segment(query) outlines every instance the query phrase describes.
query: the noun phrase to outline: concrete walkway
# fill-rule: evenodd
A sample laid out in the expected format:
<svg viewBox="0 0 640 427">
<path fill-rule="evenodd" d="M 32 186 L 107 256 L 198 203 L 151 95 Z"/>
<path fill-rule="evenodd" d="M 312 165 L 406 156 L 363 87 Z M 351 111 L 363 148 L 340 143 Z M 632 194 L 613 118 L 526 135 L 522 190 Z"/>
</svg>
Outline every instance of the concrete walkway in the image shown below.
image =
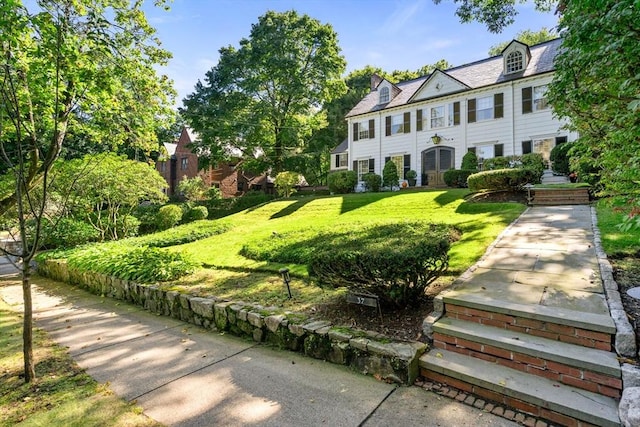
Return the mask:
<svg viewBox="0 0 640 427">
<path fill-rule="evenodd" d="M 116 394 L 141 406 L 149 417 L 171 426 L 389 426 L 517 426 L 512 422 L 417 387 L 396 387 L 334 365 L 289 352 L 276 350 L 234 337 L 210 332 L 174 319 L 152 315 L 138 307 L 93 295 L 60 282 L 43 290 L 35 277 L 34 298 L 36 325 L 47 331 L 56 342 L 68 348 L 71 355 L 97 381 L 109 384 Z M 6 276 L 0 283 L 0 297 L 17 310 L 21 310 L 22 296 L 19 283 L 7 282 Z M 0 263 L 0 271 L 6 274 L 12 271 L 4 258 Z"/>
</svg>

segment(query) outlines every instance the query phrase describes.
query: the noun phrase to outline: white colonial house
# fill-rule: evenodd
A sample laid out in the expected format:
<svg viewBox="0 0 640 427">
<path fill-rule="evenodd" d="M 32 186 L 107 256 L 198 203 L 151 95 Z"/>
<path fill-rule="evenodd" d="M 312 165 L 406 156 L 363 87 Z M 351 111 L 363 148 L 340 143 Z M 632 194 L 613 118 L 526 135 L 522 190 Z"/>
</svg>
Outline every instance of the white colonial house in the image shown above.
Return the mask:
<svg viewBox="0 0 640 427">
<path fill-rule="evenodd" d="M 556 118 L 546 100 L 546 89 L 554 74 L 554 60 L 562 40 L 557 39 L 529 47 L 515 39 L 497 56 L 446 70 L 437 70 L 427 76 L 394 84 L 375 75 L 371 78 L 371 90 L 346 116 L 349 132 L 348 141 L 333 149 L 331 168 L 356 170 L 359 181 L 363 174 L 370 172 L 381 174 L 385 163 L 391 160 L 396 164 L 401 178 L 410 170 L 417 171 L 418 185 L 444 186 L 443 172 L 451 168 L 461 168 L 462 156 L 470 150 L 475 151 L 481 165 L 483 160 L 489 158 L 539 152 L 548 160 L 551 149 L 557 144 L 577 139 L 577 135 L 564 129 L 564 123 Z"/>
</svg>

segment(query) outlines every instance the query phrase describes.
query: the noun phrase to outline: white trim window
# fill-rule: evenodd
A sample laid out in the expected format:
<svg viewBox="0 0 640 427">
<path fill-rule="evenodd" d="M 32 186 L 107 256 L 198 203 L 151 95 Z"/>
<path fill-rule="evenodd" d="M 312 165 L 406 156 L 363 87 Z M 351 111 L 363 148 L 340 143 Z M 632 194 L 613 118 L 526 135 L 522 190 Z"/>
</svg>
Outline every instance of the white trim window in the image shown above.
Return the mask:
<svg viewBox="0 0 640 427">
<path fill-rule="evenodd" d="M 547 89 L 547 85 L 537 86 L 533 87 L 533 110 L 538 111 L 543 110 L 548 108 L 548 104 L 546 96 Z"/>
<path fill-rule="evenodd" d="M 493 119 L 494 115 L 494 96 L 486 96 L 488 97 L 477 98 L 476 103 L 476 121 L 479 121 Z"/>
<path fill-rule="evenodd" d="M 364 121 L 359 123 L 358 130 L 358 139 L 362 140 L 363 139 L 368 139 L 370 138 L 369 133 L 369 123 L 368 121 Z"/>
<path fill-rule="evenodd" d="M 436 107 L 432 107 L 430 110 L 430 120 L 431 128 L 435 128 L 444 127 L 445 120 L 444 111 L 444 106 L 440 106 Z"/>
<path fill-rule="evenodd" d="M 514 50 L 507 55 L 505 63 L 505 70 L 506 74 L 514 73 L 522 70 L 524 67 L 523 61 L 524 57 L 521 51 L 517 50 Z"/>
<path fill-rule="evenodd" d="M 365 174 L 369 173 L 369 159 L 364 159 L 366 160 L 358 160 L 357 163 L 358 168 L 357 169 L 357 173 L 358 181 L 362 181 L 362 176 Z"/>
<path fill-rule="evenodd" d="M 404 118 L 402 114 L 397 115 L 391 116 L 391 133 L 392 135 L 402 133 L 404 132 Z"/>
<path fill-rule="evenodd" d="M 385 86 L 380 89 L 379 98 L 379 104 L 384 104 L 389 102 L 390 98 L 390 93 L 389 88 Z"/>
</svg>

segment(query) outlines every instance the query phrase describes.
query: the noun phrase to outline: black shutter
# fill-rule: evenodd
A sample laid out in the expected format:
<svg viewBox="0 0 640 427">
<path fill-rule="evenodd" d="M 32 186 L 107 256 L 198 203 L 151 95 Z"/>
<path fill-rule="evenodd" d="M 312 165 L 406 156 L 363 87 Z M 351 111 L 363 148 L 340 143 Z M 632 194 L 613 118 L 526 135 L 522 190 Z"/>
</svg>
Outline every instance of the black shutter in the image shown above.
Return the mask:
<svg viewBox="0 0 640 427">
<path fill-rule="evenodd" d="M 358 172 L 357 161 L 353 161 L 353 172 L 354 170 L 357 174 Z"/>
<path fill-rule="evenodd" d="M 404 162 L 403 179 L 406 179 L 406 175 L 407 173 L 410 169 L 410 156 L 409 154 L 405 154 L 404 157 Z"/>
<path fill-rule="evenodd" d="M 410 112 L 406 112 L 405 111 L 404 116 L 403 133 L 410 133 Z"/>
<path fill-rule="evenodd" d="M 528 154 L 532 152 L 532 141 L 530 140 L 526 140 L 528 141 L 522 141 L 522 154 Z"/>
<path fill-rule="evenodd" d="M 526 88 L 522 88 L 522 114 L 532 113 L 532 87 L 524 87 Z"/>
<path fill-rule="evenodd" d="M 371 158 L 370 160 L 369 158 L 369 173 L 374 173 L 375 171 L 375 159 Z"/>
<path fill-rule="evenodd" d="M 503 93 L 496 93 L 498 94 L 494 94 L 494 118 L 503 118 L 504 114 L 503 97 Z"/>
<path fill-rule="evenodd" d="M 469 99 L 468 102 L 468 112 L 467 119 L 468 123 L 472 123 L 476 122 L 476 100 L 475 98 L 473 99 Z"/>
<path fill-rule="evenodd" d="M 353 141 L 358 141 L 359 133 L 359 124 L 357 123 L 353 123 Z"/>
<path fill-rule="evenodd" d="M 453 124 L 456 125 L 460 125 L 460 102 L 454 102 L 453 105 L 453 113 L 454 115 L 453 120 Z"/>
<path fill-rule="evenodd" d="M 369 138 L 371 139 L 375 138 L 375 121 L 374 119 L 370 119 L 369 122 Z"/>
<path fill-rule="evenodd" d="M 386 136 L 390 136 L 391 134 L 391 116 L 386 116 L 385 119 L 385 134 Z"/>
<path fill-rule="evenodd" d="M 384 169 L 384 166 L 392 159 L 389 157 L 385 157 L 384 165 L 382 165 Z"/>
<path fill-rule="evenodd" d="M 418 109 L 416 112 L 416 129 L 417 131 L 421 131 L 423 130 L 422 121 L 423 110 L 422 109 Z"/>
<path fill-rule="evenodd" d="M 476 152 L 476 147 L 469 147 L 468 150 L 468 152 L 471 152 L 475 154 Z"/>
<path fill-rule="evenodd" d="M 337 168 L 341 165 L 339 164 L 340 162 L 340 155 L 338 154 L 336 155 L 335 156 L 335 167 Z"/>
<path fill-rule="evenodd" d="M 495 144 L 494 147 L 494 157 L 503 157 L 504 155 L 504 144 Z"/>
</svg>

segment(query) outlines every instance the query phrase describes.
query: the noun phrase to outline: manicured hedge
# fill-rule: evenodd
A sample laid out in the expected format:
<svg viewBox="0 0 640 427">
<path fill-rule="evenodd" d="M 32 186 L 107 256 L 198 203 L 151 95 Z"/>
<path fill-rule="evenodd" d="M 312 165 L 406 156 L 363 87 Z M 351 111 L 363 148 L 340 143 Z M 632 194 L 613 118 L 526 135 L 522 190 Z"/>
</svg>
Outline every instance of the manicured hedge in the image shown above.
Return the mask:
<svg viewBox="0 0 640 427">
<path fill-rule="evenodd" d="M 474 192 L 482 191 L 519 190 L 527 183 L 535 184 L 540 183 L 542 173 L 536 170 L 530 169 L 520 168 L 518 169 L 502 169 L 485 171 L 470 175 L 468 179 L 469 189 Z"/>
<path fill-rule="evenodd" d="M 266 239 L 258 239 L 244 246 L 241 251 L 241 255 L 257 260 L 285 263 L 307 264 L 310 275 L 316 277 L 319 283 L 362 290 L 378 295 L 384 304 L 396 306 L 405 306 L 419 301 L 424 295 L 425 288 L 447 269 L 449 244 L 458 238 L 457 231 L 447 226 L 416 222 L 389 224 L 348 224 L 321 231 L 306 229 L 282 234 L 274 233 Z"/>
<path fill-rule="evenodd" d="M 464 170 L 450 169 L 444 172 L 444 181 L 448 187 L 461 188 L 465 188 L 468 186 L 467 181 L 468 177 L 473 174 L 477 172 L 477 170 Z"/>
<path fill-rule="evenodd" d="M 226 232 L 229 228 L 228 224 L 220 221 L 204 220 L 199 220 L 152 234 L 123 240 L 124 244 L 140 246 L 161 247 L 165 247 L 188 243 Z"/>
<path fill-rule="evenodd" d="M 356 184 L 357 184 L 357 176 L 356 172 L 352 171 L 338 171 L 329 174 L 327 178 L 329 190 L 335 194 L 344 194 L 353 192 Z"/>
</svg>

